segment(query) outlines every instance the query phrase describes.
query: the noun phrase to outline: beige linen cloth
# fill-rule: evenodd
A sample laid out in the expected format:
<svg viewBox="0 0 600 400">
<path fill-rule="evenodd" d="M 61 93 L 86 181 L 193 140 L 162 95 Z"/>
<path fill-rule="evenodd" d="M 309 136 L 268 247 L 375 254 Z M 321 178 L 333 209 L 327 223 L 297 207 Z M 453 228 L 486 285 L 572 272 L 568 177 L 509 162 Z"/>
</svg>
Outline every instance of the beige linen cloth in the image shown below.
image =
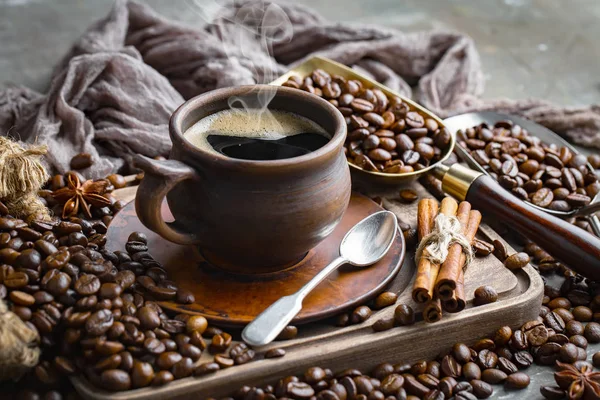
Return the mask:
<svg viewBox="0 0 600 400">
<path fill-rule="evenodd" d="M 147 6 L 131 1 L 117 0 L 110 14 L 89 28 L 56 67 L 48 94 L 42 94 L 23 87 L 10 87 L 0 92 L 0 135 L 9 135 L 27 142 L 45 143 L 50 147 L 46 161 L 54 172 L 67 172 L 71 157 L 80 152 L 92 153 L 95 164 L 83 173 L 88 177 L 98 178 L 119 170 L 127 174 L 131 155 L 137 153 L 152 156 L 168 154 L 171 145 L 167 125 L 170 114 L 186 99 L 215 88 L 259 82 L 264 83 L 287 70 L 289 65 L 315 54 L 322 55 L 362 70 L 393 89 L 412 97 L 411 87 L 418 88 L 416 100 L 443 117 L 471 110 L 494 110 L 521 115 L 534 120 L 581 145 L 600 148 L 600 106 L 565 108 L 539 100 L 481 100 L 484 82 L 479 55 L 472 40 L 466 35 L 450 32 L 409 33 L 378 27 L 333 23 L 301 5 L 278 3 L 275 14 L 270 2 L 258 1 L 240 1 L 220 9 L 211 22 L 192 29 L 164 19 Z M 279 41 L 275 32 L 269 46 L 264 46 L 261 28 L 265 20 L 274 17 L 288 24 L 281 29 L 294 32 Z"/>
</svg>

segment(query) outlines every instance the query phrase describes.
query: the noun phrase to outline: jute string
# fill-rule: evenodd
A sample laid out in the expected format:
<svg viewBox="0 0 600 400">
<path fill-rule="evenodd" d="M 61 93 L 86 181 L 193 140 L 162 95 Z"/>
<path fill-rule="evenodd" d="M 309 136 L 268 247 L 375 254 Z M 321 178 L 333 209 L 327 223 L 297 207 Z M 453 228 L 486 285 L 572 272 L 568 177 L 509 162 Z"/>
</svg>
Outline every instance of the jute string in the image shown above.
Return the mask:
<svg viewBox="0 0 600 400">
<path fill-rule="evenodd" d="M 38 337 L 36 333 L 27 327 L 23 321 L 16 315 L 9 311 L 5 303 L 0 299 L 0 381 L 11 379 L 17 379 L 25 373 L 30 368 L 34 367 L 38 362 L 40 350 L 37 346 Z"/>
<path fill-rule="evenodd" d="M 0 199 L 8 209 L 10 215 L 30 221 L 34 219 L 50 219 L 49 211 L 38 197 L 38 192 L 49 178 L 48 174 L 40 159 L 47 151 L 45 146 L 30 146 L 26 148 L 6 137 L 0 137 Z M 23 321 L 15 314 L 9 310 L 5 302 L 0 299 L 0 381 L 19 378 L 29 369 L 34 367 L 38 362 L 40 350 L 37 346 L 38 337 L 37 333 L 27 327 Z"/>
<path fill-rule="evenodd" d="M 435 264 L 442 264 L 446 259 L 448 255 L 448 249 L 453 244 L 459 244 L 462 248 L 466 258 L 464 269 L 469 265 L 473 258 L 473 252 L 470 242 L 462 232 L 463 228 L 456 216 L 447 216 L 443 214 L 438 214 L 434 221 L 434 227 L 431 233 L 425 236 L 421 241 L 416 252 L 416 262 L 418 263 L 422 257 Z"/>
<path fill-rule="evenodd" d="M 7 207 L 13 216 L 24 219 L 29 222 L 34 219 L 50 220 L 49 211 L 39 198 L 37 193 L 50 177 L 41 162 L 40 158 L 48 152 L 45 145 L 40 146 L 32 145 L 27 148 L 16 142 L 6 137 L 0 136 L 0 199 Z"/>
</svg>

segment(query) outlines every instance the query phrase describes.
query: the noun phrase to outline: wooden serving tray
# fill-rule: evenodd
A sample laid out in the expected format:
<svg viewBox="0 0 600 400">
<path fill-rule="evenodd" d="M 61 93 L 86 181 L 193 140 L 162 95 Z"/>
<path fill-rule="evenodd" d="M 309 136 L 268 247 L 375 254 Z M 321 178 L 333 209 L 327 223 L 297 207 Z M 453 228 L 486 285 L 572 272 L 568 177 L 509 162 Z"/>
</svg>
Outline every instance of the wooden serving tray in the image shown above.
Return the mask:
<svg viewBox="0 0 600 400">
<path fill-rule="evenodd" d="M 292 340 L 275 342 L 262 348 L 256 348 L 258 357 L 267 350 L 273 348 L 284 348 L 287 353 L 283 358 L 257 360 L 247 364 L 230 368 L 205 377 L 192 377 L 175 381 L 165 386 L 138 389 L 125 392 L 111 393 L 97 389 L 81 377 L 72 378 L 74 385 L 82 397 L 101 400 L 108 399 L 193 399 L 225 396 L 243 385 L 259 385 L 276 382 L 280 378 L 288 375 L 302 373 L 309 367 L 316 365 L 338 371 L 347 368 L 357 368 L 366 372 L 381 362 L 411 363 L 421 359 L 433 358 L 456 342 L 471 343 L 482 337 L 493 333 L 498 326 L 507 325 L 517 327 L 537 317 L 543 295 L 543 283 L 537 272 L 530 265 L 514 273 L 505 268 L 499 260 L 492 255 L 483 258 L 477 258 L 465 273 L 465 284 L 467 307 L 464 311 L 456 314 L 445 314 L 440 322 L 429 324 L 420 319 L 412 326 L 396 327 L 384 332 L 373 333 L 371 325 L 383 316 L 393 316 L 395 306 L 377 311 L 364 323 L 343 328 L 335 327 L 330 319 L 300 326 L 298 338 Z M 410 304 L 416 311 L 421 312 L 422 307 L 414 303 L 411 297 L 412 280 L 415 272 L 414 253 L 414 249 L 407 252 L 403 267 L 388 289 L 400 293 L 397 303 Z M 404 221 L 416 227 L 417 202 L 405 204 L 393 200 L 384 200 L 384 206 L 394 212 Z M 472 307 L 473 291 L 481 285 L 492 285 L 500 295 L 496 303 L 478 307 Z M 502 240 L 511 254 L 515 250 L 486 224 L 481 224 L 478 237 L 486 241 Z M 411 183 L 421 198 L 430 196 L 419 183 Z M 211 361 L 212 356 L 206 352 L 199 362 Z"/>
</svg>

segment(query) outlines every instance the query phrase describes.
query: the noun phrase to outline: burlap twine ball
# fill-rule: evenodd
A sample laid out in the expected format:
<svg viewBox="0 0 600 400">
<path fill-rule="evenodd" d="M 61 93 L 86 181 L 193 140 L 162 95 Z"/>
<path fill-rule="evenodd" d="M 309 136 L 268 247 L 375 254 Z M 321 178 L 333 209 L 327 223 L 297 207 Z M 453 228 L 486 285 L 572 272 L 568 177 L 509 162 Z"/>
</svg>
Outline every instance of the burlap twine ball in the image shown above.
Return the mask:
<svg viewBox="0 0 600 400">
<path fill-rule="evenodd" d="M 0 200 L 6 207 L 10 215 L 23 219 L 29 222 L 35 219 L 50 220 L 49 211 L 36 194 L 50 177 L 41 162 L 41 158 L 46 152 L 46 146 L 31 146 L 26 148 L 6 137 L 0 137 Z M 9 310 L 7 304 L 0 298 L 0 380 L 17 379 L 38 363 L 40 350 L 37 346 L 39 338 L 37 333 L 32 330 L 16 315 Z"/>
</svg>

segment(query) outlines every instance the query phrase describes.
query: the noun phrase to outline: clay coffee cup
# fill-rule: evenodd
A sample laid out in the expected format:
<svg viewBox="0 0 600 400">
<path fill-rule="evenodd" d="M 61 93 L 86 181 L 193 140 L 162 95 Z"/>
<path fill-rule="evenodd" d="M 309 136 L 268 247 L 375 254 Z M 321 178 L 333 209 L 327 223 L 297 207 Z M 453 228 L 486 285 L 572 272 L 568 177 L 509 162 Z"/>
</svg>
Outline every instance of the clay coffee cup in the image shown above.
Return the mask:
<svg viewBox="0 0 600 400">
<path fill-rule="evenodd" d="M 159 161 L 137 155 L 134 163 L 146 173 L 136 195 L 136 213 L 146 227 L 170 241 L 177 243 L 198 245 L 204 257 L 213 265 L 237 272 L 256 273 L 285 269 L 302 259 L 309 251 L 330 234 L 341 219 L 349 203 L 351 188 L 349 169 L 343 151 L 346 134 L 346 124 L 343 116 L 332 104 L 314 95 L 292 88 L 264 85 L 254 85 L 218 89 L 198 96 L 187 101 L 175 111 L 170 120 L 169 132 L 173 144 L 169 160 Z M 229 109 L 228 100 L 234 96 L 251 104 L 257 90 L 273 97 L 267 108 L 292 112 L 314 121 L 330 134 L 331 138 L 322 148 L 304 155 L 285 159 L 261 161 L 238 159 L 208 152 L 191 144 L 184 136 L 185 131 L 199 120 L 220 111 Z M 175 221 L 170 223 L 165 222 L 161 214 L 161 206 L 165 197 Z"/>
</svg>

